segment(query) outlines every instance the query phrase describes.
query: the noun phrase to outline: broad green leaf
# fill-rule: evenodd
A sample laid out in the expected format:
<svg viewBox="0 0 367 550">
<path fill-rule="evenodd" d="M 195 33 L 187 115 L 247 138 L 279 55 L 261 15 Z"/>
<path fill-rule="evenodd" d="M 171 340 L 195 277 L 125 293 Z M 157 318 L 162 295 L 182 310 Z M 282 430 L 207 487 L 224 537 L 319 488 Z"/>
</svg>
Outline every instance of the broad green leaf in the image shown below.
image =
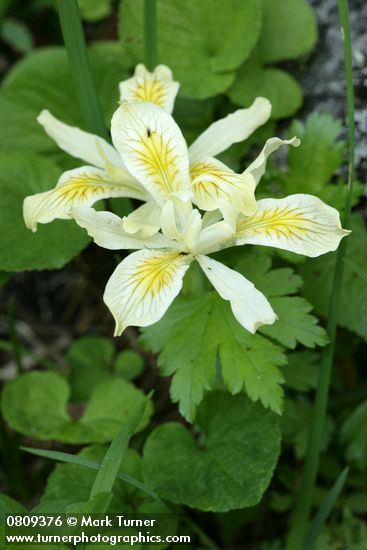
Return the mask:
<svg viewBox="0 0 367 550">
<path fill-rule="evenodd" d="M 41 501 L 42 504 L 54 501 L 62 502 L 64 507 L 71 505 L 76 502 L 84 502 L 88 500 L 96 475 L 96 470 L 76 464 L 58 464 L 54 469 L 48 478 L 47 485 Z M 124 509 L 130 509 L 132 501 L 136 492 L 136 488 L 122 481 L 118 481 L 114 488 L 114 498 L 112 502 L 112 507 L 118 510 L 119 506 Z M 128 449 L 120 467 L 119 472 L 122 474 L 126 473 L 139 479 L 141 475 L 140 457 L 137 452 L 132 449 Z M 75 457 L 94 462 L 101 463 L 107 449 L 106 447 L 98 446 L 93 446 L 84 449 Z"/>
<path fill-rule="evenodd" d="M 272 260 L 267 256 L 254 252 L 240 261 L 236 268 L 255 284 L 258 289 L 268 298 L 279 319 L 272 325 L 259 327 L 260 332 L 276 340 L 286 347 L 294 349 L 298 343 L 312 348 L 318 345 L 324 345 L 328 342 L 325 330 L 319 326 L 317 318 L 310 314 L 312 307 L 304 298 L 286 295 L 295 293 L 302 284 L 302 279 L 289 268 L 270 270 Z"/>
<path fill-rule="evenodd" d="M 157 26 L 159 30 L 157 34 L 159 62 L 169 65 L 173 71 L 175 79 L 180 82 L 182 96 L 200 99 L 212 96 L 224 91 L 232 84 L 234 77 L 233 71 L 248 57 L 258 38 L 261 25 L 260 1 L 256 0 L 228 0 L 224 3 L 220 0 L 184 0 L 157 0 Z M 125 0 L 121 2 L 120 23 L 120 37 L 124 46 L 137 63 L 143 59 L 143 0 Z"/>
<path fill-rule="evenodd" d="M 2 123 L 0 143 L 2 149 L 23 150 L 37 152 L 53 152 L 59 149 L 35 120 L 42 109 L 48 109 L 64 122 L 83 128 L 83 122 L 68 65 L 66 54 L 63 48 L 52 47 L 39 50 L 32 53 L 15 65 L 5 80 L 0 95 L 0 116 Z M 90 58 L 92 74 L 106 119 L 106 123 L 109 125 L 112 113 L 117 108 L 119 96 L 118 83 L 127 77 L 131 62 L 118 43 L 98 43 L 90 49 Z M 76 160 L 74 166 L 78 165 Z"/>
<path fill-rule="evenodd" d="M 40 225 L 37 232 L 33 233 L 25 226 L 22 213 L 23 200 L 28 195 L 47 190 L 55 186 L 60 170 L 52 161 L 32 154 L 24 153 L 4 153 L 0 153 L 0 231 L 3 236 L 0 247 L 0 269 L 7 271 L 20 271 L 36 269 L 50 269 L 62 267 L 82 250 L 90 240 L 85 233 L 71 220 L 57 220 L 47 226 Z"/>
<path fill-rule="evenodd" d="M 367 341 L 367 249 L 366 245 L 367 239 L 367 232 L 364 221 L 359 215 L 355 214 L 352 220 L 352 233 L 347 237 L 348 243 L 344 267 L 343 285 L 340 300 L 338 321 L 341 326 L 356 333 Z M 317 311 L 326 317 L 328 309 L 328 303 L 331 287 L 336 253 L 329 253 L 299 266 L 299 270 L 304 280 L 303 294 L 313 305 Z"/>
<path fill-rule="evenodd" d="M 347 445 L 347 456 L 348 460 L 354 463 L 363 471 L 367 466 L 367 401 L 364 401 L 356 407 L 346 419 L 342 427 L 341 434 L 343 442 Z"/>
<path fill-rule="evenodd" d="M 158 362 L 163 375 L 172 375 L 171 394 L 173 401 L 178 401 L 181 414 L 191 421 L 194 417 L 196 406 L 201 402 L 205 391 L 212 388 L 216 379 L 216 370 L 215 366 L 218 351 L 221 363 L 221 373 L 225 384 L 231 393 L 236 394 L 244 389 L 253 401 L 260 399 L 265 407 L 269 407 L 279 413 L 281 412 L 283 394 L 280 385 L 284 380 L 277 367 L 286 363 L 282 350 L 260 335 L 252 335 L 242 328 L 234 318 L 229 306 L 214 293 L 205 293 L 194 296 L 183 296 L 177 299 L 163 319 L 158 323 L 144 330 L 142 342 L 154 352 L 161 351 Z"/>
<path fill-rule="evenodd" d="M 84 337 L 73 342 L 67 353 L 67 359 L 68 363 L 71 367 L 69 377 L 72 390 L 72 399 L 75 401 L 83 401 L 87 400 L 98 383 L 111 376 L 112 372 L 110 368 L 114 351 L 114 347 L 111 341 L 106 338 L 98 337 Z"/>
<path fill-rule="evenodd" d="M 3 391 L 2 408 L 5 420 L 16 430 L 29 437 L 42 440 L 53 439 L 65 442 L 78 444 L 85 443 L 111 441 L 119 431 L 133 408 L 143 402 L 145 398 L 142 392 L 126 381 L 119 378 L 107 380 L 100 383 L 94 389 L 82 415 L 78 420 L 74 420 L 70 417 L 67 409 L 70 393 L 70 389 L 66 380 L 58 374 L 51 372 L 35 372 L 24 374 L 7 383 Z M 150 402 L 143 419 L 138 428 L 141 431 L 146 425 L 153 410 Z"/>
<path fill-rule="evenodd" d="M 284 376 L 286 385 L 295 390 L 301 392 L 305 392 L 310 390 L 316 388 L 318 375 L 318 371 L 320 360 L 319 354 L 313 351 L 303 350 L 305 351 L 297 351 L 293 353 L 289 353 L 287 356 L 288 360 L 288 364 L 282 367 L 282 372 Z"/>
<path fill-rule="evenodd" d="M 49 451 L 49 450 L 26 447 L 21 447 L 21 449 L 31 454 L 52 460 L 59 461 L 63 463 L 85 467 L 94 470 L 99 470 L 101 463 L 95 460 L 91 460 L 90 458 L 85 458 L 82 454 L 76 455 L 58 451 Z M 155 493 L 137 479 L 124 472 L 119 471 L 116 478 L 127 483 L 133 487 L 142 491 L 152 498 L 161 505 L 162 503 Z M 98 448 L 102 454 L 102 448 L 94 446 L 89 448 L 93 452 L 98 452 Z M 126 452 L 129 454 L 130 450 Z"/>
<path fill-rule="evenodd" d="M 26 513 L 26 509 L 23 505 L 7 495 L 0 492 L 0 525 L 4 523 L 6 514 L 21 514 Z"/>
<path fill-rule="evenodd" d="M 111 492 L 102 492 L 90 497 L 87 501 L 73 503 L 65 508 L 67 514 L 73 513 L 85 515 L 94 514 L 102 514 L 106 512 L 110 505 L 112 500 L 113 496 Z"/>
<path fill-rule="evenodd" d="M 232 102 L 241 107 L 249 107 L 256 97 L 260 96 L 265 97 L 271 102 L 272 106 L 271 119 L 277 119 L 285 118 L 292 115 L 299 109 L 302 104 L 302 91 L 299 85 L 289 73 L 277 68 L 268 68 L 262 65 L 255 60 L 250 60 L 242 65 L 237 73 L 235 81 L 227 93 Z"/>
<path fill-rule="evenodd" d="M 225 512 L 232 509 L 254 506 L 259 502 L 271 479 L 280 452 L 280 437 L 277 415 L 252 402 L 242 394 L 234 397 L 222 392 L 214 392 L 206 396 L 198 411 L 197 422 L 198 435 L 195 440 L 192 435 L 182 424 L 172 422 L 159 426 L 148 438 L 144 448 L 143 461 L 144 479 L 163 499 L 206 511 Z"/>
<path fill-rule="evenodd" d="M 112 8 L 112 0 L 78 0 L 78 3 L 82 18 L 90 22 L 95 22 L 107 17 L 111 14 Z"/>
<path fill-rule="evenodd" d="M 92 498 L 101 493 L 111 492 L 113 488 L 122 460 L 127 450 L 131 438 L 133 434 L 142 420 L 147 403 L 145 400 L 131 410 L 121 429 L 112 441 L 104 457 L 92 487 L 90 497 Z"/>
<path fill-rule="evenodd" d="M 132 350 L 126 350 L 121 352 L 117 355 L 114 367 L 117 373 L 127 380 L 132 380 L 136 378 L 143 372 L 144 368 L 144 361 L 141 355 L 136 352 Z"/>
<path fill-rule="evenodd" d="M 297 58 L 309 52 L 315 45 L 317 37 L 317 28 L 316 19 L 313 11 L 307 0 L 268 0 L 262 0 L 262 14 L 263 20 L 260 38 L 256 46 L 256 53 L 264 63 L 272 63 Z"/>
</svg>

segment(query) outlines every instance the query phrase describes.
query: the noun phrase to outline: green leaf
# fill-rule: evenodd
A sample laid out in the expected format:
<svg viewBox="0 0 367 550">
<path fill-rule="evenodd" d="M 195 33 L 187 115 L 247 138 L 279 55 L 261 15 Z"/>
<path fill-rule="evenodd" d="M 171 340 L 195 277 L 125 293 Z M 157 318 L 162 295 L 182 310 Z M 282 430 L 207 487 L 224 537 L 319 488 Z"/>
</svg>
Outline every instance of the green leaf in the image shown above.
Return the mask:
<svg viewBox="0 0 367 550">
<path fill-rule="evenodd" d="M 111 492 L 123 458 L 128 447 L 130 439 L 142 420 L 147 403 L 145 399 L 144 401 L 131 411 L 119 433 L 115 437 L 111 443 L 104 457 L 91 490 L 91 499 L 101 493 Z"/>
<path fill-rule="evenodd" d="M 56 451 L 51 451 L 43 449 L 38 449 L 26 447 L 21 447 L 21 449 L 31 454 L 45 458 L 62 462 L 68 464 L 85 467 L 96 470 L 100 469 L 104 448 L 97 446 L 91 446 L 91 447 L 83 449 L 79 455 L 73 455 L 68 453 Z M 154 499 L 157 503 L 162 504 L 162 503 L 155 493 L 137 479 L 133 477 L 125 472 L 119 471 L 116 478 L 125 482 L 133 487 L 142 491 Z M 140 477 L 140 457 L 134 450 L 128 449 L 126 455 L 126 460 L 123 461 L 123 469 L 131 470 Z M 85 458 L 85 456 L 95 456 L 101 460 L 99 461 Z M 49 500 L 56 501 L 52 495 Z M 63 500 L 60 496 L 60 502 Z M 56 468 L 54 472 L 56 476 Z"/>
<path fill-rule="evenodd" d="M 201 99 L 215 95 L 227 89 L 233 81 L 234 75 L 233 71 L 248 57 L 258 38 L 261 24 L 260 2 L 256 0 L 226 0 L 225 4 L 220 0 L 185 0 L 157 0 L 158 54 L 159 61 L 168 65 L 173 70 L 175 79 L 180 81 L 182 96 Z M 125 0 L 121 2 L 120 23 L 120 37 L 128 52 L 132 54 L 136 62 L 143 60 L 143 0 Z M 176 39 L 172 47 L 172 36 Z"/>
<path fill-rule="evenodd" d="M 70 389 L 66 380 L 58 374 L 51 372 L 30 372 L 22 375 L 7 383 L 3 391 L 2 408 L 5 419 L 13 428 L 26 436 L 42 440 L 53 439 L 69 443 L 85 443 L 110 441 L 114 438 L 120 429 L 121 425 L 128 417 L 131 410 L 145 400 L 144 394 L 130 383 L 120 378 L 103 381 L 96 386 L 82 416 L 77 420 L 72 420 L 67 411 L 68 400 L 70 395 Z M 147 425 L 152 409 L 151 402 L 137 430 L 143 429 Z"/>
<path fill-rule="evenodd" d="M 301 392 L 305 392 L 310 390 L 316 388 L 318 375 L 318 367 L 320 362 L 320 358 L 319 354 L 312 351 L 298 351 L 288 354 L 288 364 L 282 367 L 282 372 L 284 376 L 286 385 L 295 390 Z"/>
<path fill-rule="evenodd" d="M 54 469 L 48 478 L 46 488 L 41 500 L 41 504 L 50 503 L 56 501 L 63 503 L 63 507 L 69 506 L 76 502 L 84 502 L 88 500 L 96 476 L 95 472 L 100 466 L 107 449 L 108 448 L 96 445 L 83 449 L 78 455 L 54 456 L 58 460 L 70 460 L 70 464 L 58 464 Z M 140 455 L 134 450 L 128 449 L 123 459 L 117 476 L 120 481 L 115 484 L 114 491 L 114 496 L 112 504 L 114 508 L 121 506 L 130 508 L 131 502 L 136 492 L 136 487 L 126 483 L 125 475 L 140 479 L 141 475 Z M 42 455 L 48 457 L 52 452 L 45 451 Z M 65 453 L 58 453 L 58 454 L 65 455 Z"/>
<path fill-rule="evenodd" d="M 302 279 L 289 268 L 270 270 L 272 260 L 267 256 L 255 252 L 245 258 L 235 268 L 242 273 L 253 282 L 258 289 L 268 298 L 279 319 L 272 325 L 259 327 L 260 332 L 276 340 L 286 347 L 294 349 L 298 343 L 312 348 L 318 345 L 325 345 L 328 341 L 325 330 L 317 324 L 317 318 L 309 314 L 313 307 L 303 298 L 294 296 L 290 297 L 284 295 L 295 293 L 302 284 Z"/>
<path fill-rule="evenodd" d="M 309 3 L 305 0 L 289 0 L 285 3 L 284 0 L 262 0 L 262 10 L 263 20 L 260 38 L 256 46 L 256 53 L 264 63 L 272 63 L 297 58 L 309 52 L 314 47 L 317 37 L 317 27 L 315 15 Z"/>
<path fill-rule="evenodd" d="M 78 0 L 78 5 L 81 13 L 81 17 L 86 20 L 90 22 L 95 22 L 107 17 L 111 14 L 112 10 L 112 0 Z"/>
<path fill-rule="evenodd" d="M 37 232 L 33 233 L 25 226 L 22 213 L 23 200 L 28 195 L 44 191 L 54 187 L 61 172 L 52 161 L 38 156 L 25 153 L 4 153 L 0 154 L 0 207 L 1 213 L 0 230 L 2 235 L 6 235 L 0 247 L 0 269 L 7 271 L 21 271 L 35 269 L 50 269 L 62 267 L 82 250 L 90 240 L 85 233 L 71 220 L 58 220 L 47 226 L 40 225 Z"/>
<path fill-rule="evenodd" d="M 12 18 L 7 18 L 3 23 L 1 27 L 1 39 L 17 52 L 21 53 L 25 53 L 31 50 L 33 46 L 33 38 L 27 26 L 22 22 Z"/>
<path fill-rule="evenodd" d="M 340 299 L 338 322 L 340 326 L 354 332 L 367 341 L 367 287 L 366 283 L 367 273 L 367 233 L 363 219 L 356 213 L 352 218 L 352 233 L 347 237 L 348 243 L 344 267 L 343 289 Z M 303 293 L 319 313 L 326 317 L 328 309 L 328 303 L 331 287 L 335 254 L 329 253 L 299 266 L 299 270 L 304 280 Z"/>
<path fill-rule="evenodd" d="M 205 390 L 211 390 L 217 377 L 215 365 L 218 350 L 221 363 L 221 371 L 224 382 L 231 393 L 236 394 L 244 388 L 253 401 L 260 399 L 264 406 L 269 407 L 280 413 L 282 406 L 282 391 L 280 385 L 284 379 L 276 366 L 284 364 L 286 360 L 280 349 L 260 335 L 253 335 L 244 330 L 234 318 L 228 304 L 222 300 L 214 293 L 206 293 L 195 296 L 184 296 L 177 299 L 160 322 L 143 330 L 142 342 L 154 352 L 161 351 L 158 362 L 163 375 L 172 375 L 171 394 L 173 401 L 179 401 L 179 410 L 187 419 L 192 420 L 195 414 L 196 407 L 202 400 Z"/>
<path fill-rule="evenodd" d="M 163 499 L 206 511 L 225 512 L 232 509 L 253 506 L 259 502 L 271 479 L 280 450 L 280 435 L 276 415 L 251 402 L 244 395 L 234 396 L 221 392 L 208 394 L 199 408 L 197 420 L 199 433 L 196 440 L 184 426 L 173 422 L 161 425 L 150 435 L 144 447 L 143 462 L 144 479 Z"/>
<path fill-rule="evenodd" d="M 232 102 L 242 107 L 249 107 L 256 97 L 260 96 L 265 97 L 271 102 L 272 106 L 271 119 L 278 119 L 285 118 L 292 115 L 299 109 L 302 104 L 302 89 L 293 77 L 281 69 L 273 68 L 269 68 L 262 66 L 254 60 L 250 60 L 243 64 L 237 73 L 235 81 L 229 90 L 228 95 Z"/>
<path fill-rule="evenodd" d="M 48 109 L 64 122 L 83 128 L 83 121 L 73 86 L 66 55 L 64 49 L 54 47 L 35 51 L 16 64 L 8 74 L 0 94 L 0 116 L 2 123 L 2 130 L 0 138 L 0 147 L 5 150 L 25 150 L 29 152 L 58 152 L 58 147 L 46 134 L 36 119 L 42 109 Z M 98 43 L 90 49 L 90 58 L 92 75 L 97 88 L 97 93 L 109 127 L 112 112 L 116 109 L 119 96 L 118 83 L 127 77 L 131 62 L 118 43 Z M 74 166 L 80 165 L 75 159 Z"/>
<path fill-rule="evenodd" d="M 122 376 L 127 380 L 132 380 L 138 377 L 143 372 L 144 368 L 144 361 L 142 356 L 132 350 L 126 350 L 121 352 L 120 352 L 116 358 L 115 365 L 114 365 L 116 372 Z"/>
<path fill-rule="evenodd" d="M 279 298 L 272 298 L 269 300 L 274 310 L 278 317 L 278 321 L 274 325 L 261 327 L 260 332 L 276 340 L 286 347 L 294 349 L 299 342 L 307 347 L 312 348 L 316 346 L 324 346 L 329 342 L 324 328 L 318 325 L 318 319 L 309 313 L 313 308 L 309 302 L 303 298 L 299 297 L 281 297 Z"/>
<path fill-rule="evenodd" d="M 69 377 L 72 390 L 72 399 L 75 401 L 85 401 L 90 398 L 91 394 L 97 385 L 112 374 L 110 368 L 114 351 L 114 347 L 111 341 L 102 337 L 85 337 L 79 339 L 72 343 L 67 353 L 67 361 L 71 367 Z"/>
<path fill-rule="evenodd" d="M 13 514 L 13 515 L 26 513 L 27 511 L 23 505 L 7 495 L 0 492 L 0 525 L 4 523 L 6 514 Z"/>
<path fill-rule="evenodd" d="M 347 446 L 346 454 L 348 460 L 354 463 L 363 471 L 367 466 L 367 401 L 364 401 L 356 407 L 346 419 L 342 426 L 341 435 L 343 441 Z"/>
</svg>

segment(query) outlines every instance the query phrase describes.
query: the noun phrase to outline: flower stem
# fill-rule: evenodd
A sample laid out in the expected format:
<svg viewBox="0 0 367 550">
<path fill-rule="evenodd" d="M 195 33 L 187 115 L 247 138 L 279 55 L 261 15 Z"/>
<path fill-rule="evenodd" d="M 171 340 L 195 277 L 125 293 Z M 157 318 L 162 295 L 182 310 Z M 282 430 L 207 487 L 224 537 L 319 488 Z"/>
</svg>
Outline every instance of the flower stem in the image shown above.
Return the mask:
<svg viewBox="0 0 367 550">
<path fill-rule="evenodd" d="M 286 545 L 286 550 L 303 550 L 305 542 L 316 481 L 321 447 L 322 437 L 325 421 L 335 346 L 338 317 L 338 308 L 341 294 L 345 251 L 346 253 L 347 240 L 342 240 L 336 258 L 331 292 L 329 302 L 327 332 L 331 343 L 324 349 L 321 362 L 309 440 L 306 456 L 302 483 Z M 347 87 L 348 135 L 348 154 L 349 158 L 348 183 L 346 190 L 346 197 L 343 216 L 344 226 L 349 227 L 351 212 L 352 195 L 354 179 L 355 147 L 354 100 L 352 65 L 352 56 L 348 4 L 348 0 L 338 0 L 338 5 L 343 41 L 345 71 Z"/>
<path fill-rule="evenodd" d="M 72 77 L 74 82 L 76 92 L 87 130 L 103 137 L 107 137 L 104 119 L 100 106 L 91 73 L 86 44 L 77 4 L 76 0 L 57 0 L 57 4 L 60 22 Z"/>
<path fill-rule="evenodd" d="M 156 28 L 156 0 L 144 0 L 144 49 L 145 63 L 148 70 L 152 71 L 157 63 L 157 44 L 156 35 L 157 37 Z"/>
</svg>

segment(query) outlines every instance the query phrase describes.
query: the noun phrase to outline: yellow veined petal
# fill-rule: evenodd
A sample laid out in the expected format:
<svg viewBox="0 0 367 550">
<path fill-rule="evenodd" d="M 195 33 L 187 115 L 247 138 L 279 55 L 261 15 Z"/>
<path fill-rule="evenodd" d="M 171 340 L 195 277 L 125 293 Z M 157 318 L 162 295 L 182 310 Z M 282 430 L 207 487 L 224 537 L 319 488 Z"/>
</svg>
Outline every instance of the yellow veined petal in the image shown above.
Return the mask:
<svg viewBox="0 0 367 550">
<path fill-rule="evenodd" d="M 100 137 L 82 130 L 76 127 L 68 125 L 59 120 L 55 117 L 47 110 L 42 110 L 37 119 L 47 133 L 57 144 L 64 151 L 71 155 L 95 166 L 101 168 L 105 168 L 105 157 L 113 165 L 123 168 L 124 166 L 121 158 L 117 151 L 107 141 Z"/>
<path fill-rule="evenodd" d="M 192 256 L 181 254 L 175 250 L 167 251 L 141 250 L 131 254 L 120 263 L 108 281 L 104 295 L 104 300 L 115 319 L 116 323 L 115 335 L 120 335 L 127 326 L 147 326 L 160 320 L 174 299 L 179 293 L 182 287 L 182 279 L 192 260 Z"/>
<path fill-rule="evenodd" d="M 265 296 L 249 281 L 241 274 L 206 256 L 198 256 L 197 259 L 201 267 L 214 287 L 222 298 L 229 301 L 234 315 L 238 322 L 251 333 L 255 333 L 260 326 L 267 324 L 273 324 L 277 317 Z"/>
<path fill-rule="evenodd" d="M 232 225 L 236 224 L 238 212 L 248 216 L 256 211 L 256 202 L 254 193 L 255 189 L 255 181 L 251 174 L 237 174 L 221 162 L 213 158 L 209 158 L 200 162 L 192 164 L 190 170 L 192 181 L 192 187 L 194 195 L 194 201 L 200 209 L 207 211 L 221 210 L 225 220 Z"/>
<path fill-rule="evenodd" d="M 266 169 L 266 165 L 269 155 L 276 151 L 283 145 L 291 145 L 295 147 L 299 146 L 301 142 L 297 137 L 293 137 L 292 139 L 288 140 L 282 140 L 279 138 L 275 137 L 267 140 L 262 150 L 258 156 L 243 173 L 246 174 L 252 174 L 257 185 L 264 174 Z"/>
<path fill-rule="evenodd" d="M 123 228 L 127 233 L 134 234 L 138 232 L 142 237 L 149 237 L 159 231 L 161 224 L 160 225 L 161 210 L 155 202 L 151 201 L 142 205 L 132 212 L 127 216 L 123 218 L 122 223 Z"/>
<path fill-rule="evenodd" d="M 171 70 L 166 65 L 158 65 L 153 72 L 149 72 L 143 64 L 138 64 L 135 69 L 134 76 L 120 83 L 120 99 L 130 102 L 134 102 L 145 101 L 154 103 L 169 113 L 173 113 L 174 101 L 179 88 L 179 83 L 174 81 Z"/>
<path fill-rule="evenodd" d="M 338 211 L 322 202 L 319 198 L 311 195 L 301 194 L 295 194 L 282 199 L 265 199 L 258 201 L 258 209 L 255 214 L 249 217 L 242 217 L 238 222 L 236 235 L 237 239 L 236 244 L 255 244 L 270 246 L 313 257 L 336 250 L 342 238 L 351 232 L 342 229 Z"/>
<path fill-rule="evenodd" d="M 192 144 L 189 149 L 190 159 L 192 163 L 198 162 L 205 158 L 215 156 L 229 148 L 233 144 L 243 141 L 269 119 L 271 111 L 271 104 L 267 99 L 260 97 L 255 99 L 252 105 L 246 109 L 240 109 L 230 114 L 226 117 L 211 124 Z"/>
<path fill-rule="evenodd" d="M 176 195 L 185 200 L 189 200 L 191 196 L 188 155 L 186 143 L 178 126 L 170 115 L 152 103 L 142 102 L 140 103 L 123 103 L 113 115 L 111 126 L 111 132 L 113 143 L 121 155 L 128 170 L 151 194 L 158 204 L 162 205 L 171 195 Z"/>
<path fill-rule="evenodd" d="M 73 216 L 76 222 L 87 231 L 97 245 L 110 250 L 129 249 L 141 249 L 146 248 L 153 249 L 172 248 L 173 244 L 165 237 L 159 233 L 147 237 L 138 232 L 134 234 L 128 233 L 123 229 L 122 219 L 118 216 L 110 212 L 97 211 L 92 208 L 75 207 L 73 210 Z"/>
<path fill-rule="evenodd" d="M 23 216 L 27 227 L 33 231 L 36 231 L 38 223 L 48 223 L 55 219 L 68 219 L 72 217 L 72 208 L 76 206 L 90 206 L 100 199 L 112 197 L 127 197 L 139 199 L 144 199 L 145 195 L 144 190 L 140 190 L 134 183 L 126 182 L 118 182 L 111 180 L 103 170 L 89 166 L 85 166 L 72 170 L 63 173 L 54 189 L 26 197 L 23 204 Z"/>
</svg>

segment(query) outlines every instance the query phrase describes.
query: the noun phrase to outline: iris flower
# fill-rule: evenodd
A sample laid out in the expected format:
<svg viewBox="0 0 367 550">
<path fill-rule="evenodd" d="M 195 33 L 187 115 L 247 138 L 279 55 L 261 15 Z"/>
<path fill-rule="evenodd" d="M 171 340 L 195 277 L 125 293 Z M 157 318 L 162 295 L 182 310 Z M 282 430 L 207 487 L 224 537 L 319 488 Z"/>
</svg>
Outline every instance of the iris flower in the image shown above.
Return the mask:
<svg viewBox="0 0 367 550">
<path fill-rule="evenodd" d="M 115 335 L 120 335 L 128 325 L 146 326 L 159 321 L 181 289 L 183 278 L 191 263 L 196 260 L 221 297 L 229 301 L 234 315 L 244 328 L 253 333 L 261 325 L 274 323 L 276 316 L 265 296 L 245 277 L 210 257 L 212 253 L 227 247 L 248 244 L 270 246 L 313 257 L 335 250 L 348 231 L 342 229 L 338 212 L 313 195 L 297 194 L 281 199 L 263 199 L 256 202 L 254 194 L 257 185 L 265 171 L 268 156 L 284 143 L 299 145 L 297 138 L 287 141 L 274 138 L 268 140 L 260 154 L 242 174 L 236 174 L 214 157 L 231 145 L 244 139 L 270 116 L 270 104 L 265 98 L 258 98 L 249 109 L 242 109 L 214 123 L 188 148 L 180 129 L 170 114 L 178 87 L 168 68 L 159 65 L 152 74 L 142 66 L 138 66 L 134 77 L 120 84 L 123 101 L 112 117 L 111 134 L 114 148 L 101 139 L 61 123 L 47 114 L 46 129 L 64 150 L 85 159 L 90 158 L 103 180 L 97 193 L 94 181 L 86 183 L 86 190 L 81 198 L 77 192 L 79 182 L 67 200 L 61 200 L 64 174 L 55 189 L 26 199 L 24 211 L 27 225 L 34 229 L 37 222 L 45 223 L 54 217 L 73 217 L 80 226 L 84 227 L 98 245 L 111 250 L 136 249 L 118 265 L 107 284 L 103 299 L 116 320 Z M 90 205 L 102 196 L 128 196 L 128 186 L 132 197 L 146 201 L 124 220 L 110 212 L 97 212 Z M 121 195 L 107 195 L 111 186 Z M 74 149 L 73 138 L 80 138 Z M 88 141 L 90 148 L 83 146 Z"/>
</svg>

